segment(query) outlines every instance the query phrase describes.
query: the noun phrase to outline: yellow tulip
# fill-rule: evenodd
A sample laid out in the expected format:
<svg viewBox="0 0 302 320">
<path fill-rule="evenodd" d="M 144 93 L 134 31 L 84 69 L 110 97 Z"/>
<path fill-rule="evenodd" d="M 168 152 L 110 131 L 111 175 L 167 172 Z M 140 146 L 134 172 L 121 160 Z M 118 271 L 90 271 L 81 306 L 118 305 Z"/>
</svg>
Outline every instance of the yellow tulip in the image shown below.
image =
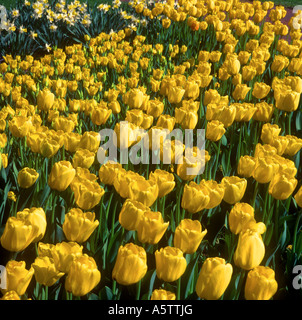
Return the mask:
<svg viewBox="0 0 302 320">
<path fill-rule="evenodd" d="M 112 273 L 112 278 L 122 285 L 130 285 L 139 282 L 145 275 L 148 269 L 147 264 L 147 257 L 146 252 L 143 247 L 141 247 L 132 243 L 128 243 L 123 246 L 119 247 L 117 256 L 114 267 Z"/>
<path fill-rule="evenodd" d="M 35 169 L 27 168 L 29 167 L 25 167 L 19 171 L 17 179 L 18 183 L 21 188 L 30 188 L 37 180 L 39 176 Z"/>
<path fill-rule="evenodd" d="M 20 261 L 10 260 L 6 265 L 6 273 L 7 277 L 6 282 L 6 289 L 1 289 L 2 293 L 5 293 L 10 291 L 14 291 L 20 296 L 24 295 L 31 281 L 34 274 L 34 270 L 35 269 L 31 268 L 28 270 L 26 269 L 26 265 L 25 261 Z"/>
<path fill-rule="evenodd" d="M 176 227 L 173 240 L 174 246 L 180 249 L 184 253 L 192 254 L 197 250 L 200 244 L 204 237 L 208 233 L 206 229 L 202 231 L 201 223 L 197 220 L 183 219 L 177 227 Z"/>
<path fill-rule="evenodd" d="M 129 197 L 130 199 L 138 201 L 149 207 L 155 202 L 158 196 L 159 190 L 159 188 L 157 182 L 153 180 L 148 180 L 138 179 L 140 180 L 135 180 L 129 183 Z"/>
<path fill-rule="evenodd" d="M 65 281 L 65 289 L 70 292 L 75 296 L 84 296 L 96 287 L 99 283 L 101 279 L 101 274 L 97 267 L 97 265 L 94 259 L 86 254 L 80 256 L 75 258 L 71 264 Z"/>
<path fill-rule="evenodd" d="M 250 270 L 260 265 L 264 257 L 265 253 L 265 247 L 261 235 L 257 231 L 249 229 L 245 229 L 244 231 L 240 232 L 237 247 L 234 254 L 234 261 L 235 265 L 245 270 Z"/>
<path fill-rule="evenodd" d="M 63 231 L 65 236 L 68 241 L 74 241 L 80 243 L 87 241 L 87 240 L 98 226 L 100 221 L 95 220 L 95 213 L 91 212 L 84 212 L 78 208 L 73 208 L 65 215 L 65 219 L 62 226 Z"/>
<path fill-rule="evenodd" d="M 249 222 L 254 219 L 254 208 L 250 205 L 247 203 L 243 203 L 237 202 L 230 211 L 228 221 L 229 223 L 229 227 L 232 233 L 236 234 L 236 235 L 240 233 L 243 229 L 245 225 Z"/>
<path fill-rule="evenodd" d="M 149 211 L 144 211 L 138 223 L 137 227 L 137 231 L 138 239 L 141 243 L 156 244 L 160 241 L 167 229 L 169 225 L 169 222 L 164 222 L 162 215 L 160 212 L 155 212 L 148 210 Z"/>
<path fill-rule="evenodd" d="M 271 194 L 275 199 L 279 200 L 283 200 L 287 199 L 291 196 L 294 191 L 296 187 L 298 182 L 297 179 L 285 173 L 277 173 L 272 179 L 269 185 L 269 194 Z"/>
<path fill-rule="evenodd" d="M 53 259 L 49 257 L 45 256 L 43 257 L 37 257 L 31 266 L 34 270 L 34 275 L 37 282 L 43 285 L 47 286 L 51 286 L 57 282 L 64 274 L 64 273 L 57 270 L 54 263 Z"/>
<path fill-rule="evenodd" d="M 223 294 L 227 288 L 230 282 L 233 271 L 233 268 L 231 264 L 226 262 L 223 258 L 217 257 L 212 258 L 207 258 L 204 262 L 201 269 L 197 280 L 196 287 L 196 292 L 199 297 L 203 299 L 210 300 L 218 300 Z"/>
<path fill-rule="evenodd" d="M 173 292 L 162 289 L 155 289 L 152 293 L 150 300 L 176 300 L 176 296 Z"/>
<path fill-rule="evenodd" d="M 270 300 L 277 291 L 278 287 L 278 283 L 275 279 L 275 274 L 274 270 L 268 267 L 264 266 L 258 266 L 248 272 L 244 291 L 246 300 Z"/>
<path fill-rule="evenodd" d="M 157 184 L 159 189 L 158 196 L 160 199 L 168 194 L 173 190 L 175 186 L 174 175 L 164 170 L 158 169 L 154 170 L 156 171 L 150 173 L 149 176 L 149 180 L 155 180 Z"/>
<path fill-rule="evenodd" d="M 166 282 L 171 282 L 175 281 L 181 277 L 185 271 L 187 266 L 187 262 L 183 255 L 183 252 L 179 248 L 167 246 L 158 250 L 155 252 L 156 272 L 158 278 Z"/>
<path fill-rule="evenodd" d="M 62 191 L 66 190 L 71 183 L 74 178 L 76 174 L 76 170 L 75 170 L 72 165 L 69 161 L 61 160 L 63 161 L 56 162 L 53 166 L 50 173 L 48 180 L 48 183 L 51 188 L 56 190 L 58 191 Z"/>
<path fill-rule="evenodd" d="M 225 191 L 223 200 L 230 204 L 234 204 L 242 199 L 245 193 L 247 185 L 247 181 L 245 178 L 241 178 L 236 176 L 231 176 L 229 177 L 224 177 L 221 182 L 225 189 Z"/>
</svg>

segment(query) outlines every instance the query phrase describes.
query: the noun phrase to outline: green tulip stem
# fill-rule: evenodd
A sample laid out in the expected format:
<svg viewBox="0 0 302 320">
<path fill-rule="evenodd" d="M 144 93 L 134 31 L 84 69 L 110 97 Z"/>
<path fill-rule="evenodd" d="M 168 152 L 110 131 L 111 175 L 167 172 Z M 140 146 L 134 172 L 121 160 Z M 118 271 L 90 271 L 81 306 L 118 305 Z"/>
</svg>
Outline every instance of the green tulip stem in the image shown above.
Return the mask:
<svg viewBox="0 0 302 320">
<path fill-rule="evenodd" d="M 140 300 L 141 286 L 141 279 L 136 285 L 136 300 Z"/>
<path fill-rule="evenodd" d="M 218 148 L 216 154 L 215 164 L 214 171 L 212 176 L 214 180 L 215 180 L 217 169 L 218 168 L 219 156 L 221 148 L 221 143 L 222 139 L 220 139 L 218 144 Z"/>
<path fill-rule="evenodd" d="M 176 300 L 180 300 L 181 286 L 181 276 L 177 281 L 177 293 Z"/>
<path fill-rule="evenodd" d="M 255 186 L 253 197 L 252 204 L 253 207 L 255 207 L 255 203 L 258 191 L 258 187 L 259 185 L 258 181 L 256 181 Z"/>
</svg>

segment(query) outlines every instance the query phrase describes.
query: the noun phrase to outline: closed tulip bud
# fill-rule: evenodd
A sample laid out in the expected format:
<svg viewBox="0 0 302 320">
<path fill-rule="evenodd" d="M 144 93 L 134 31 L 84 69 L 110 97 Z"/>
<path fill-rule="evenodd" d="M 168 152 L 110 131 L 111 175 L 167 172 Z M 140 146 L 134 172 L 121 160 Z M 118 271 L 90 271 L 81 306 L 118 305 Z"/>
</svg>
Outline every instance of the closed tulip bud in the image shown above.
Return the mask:
<svg viewBox="0 0 302 320">
<path fill-rule="evenodd" d="M 137 88 L 134 88 L 130 90 L 126 96 L 126 102 L 124 103 L 128 104 L 131 109 L 140 109 L 142 106 L 146 98 L 144 92 Z"/>
<path fill-rule="evenodd" d="M 278 283 L 275 279 L 275 274 L 274 270 L 266 266 L 259 266 L 248 272 L 244 291 L 246 300 L 270 300 L 277 291 L 278 287 Z"/>
<path fill-rule="evenodd" d="M 195 100 L 199 97 L 200 91 L 199 86 L 197 82 L 193 80 L 189 81 L 187 81 L 185 85 L 185 96 L 184 94 L 185 99 L 190 99 Z"/>
<path fill-rule="evenodd" d="M 168 101 L 172 104 L 176 104 L 180 103 L 185 93 L 185 89 L 184 89 L 180 86 L 172 86 L 174 87 L 169 87 L 168 92 Z"/>
<path fill-rule="evenodd" d="M 271 65 L 271 67 L 272 71 L 276 72 L 280 72 L 286 68 L 288 67 L 289 63 L 289 59 L 286 57 L 282 55 L 275 55 L 274 59 Z"/>
<path fill-rule="evenodd" d="M 93 232 L 99 225 L 99 221 L 95 219 L 95 213 L 91 212 L 84 212 L 78 208 L 73 208 L 65 215 L 65 219 L 62 226 L 63 231 L 65 236 L 68 241 L 73 241 L 79 243 L 85 242 L 90 237 Z"/>
<path fill-rule="evenodd" d="M 112 278 L 122 285 L 129 285 L 134 284 L 140 281 L 145 275 L 147 271 L 147 257 L 146 252 L 143 247 L 141 247 L 132 243 L 128 243 L 123 246 L 119 247 L 117 256 L 115 264 L 112 273 Z"/>
<path fill-rule="evenodd" d="M 75 296 L 84 296 L 96 287 L 99 283 L 101 279 L 101 274 L 97 267 L 95 260 L 91 256 L 90 258 L 87 254 L 83 254 L 83 255 L 75 258 L 71 264 L 69 271 L 65 280 L 65 289 L 70 292 Z"/>
<path fill-rule="evenodd" d="M 166 29 L 168 29 L 169 28 L 171 24 L 171 20 L 167 18 L 166 18 L 162 20 L 162 26 Z"/>
<path fill-rule="evenodd" d="M 264 158 L 272 156 L 277 155 L 277 149 L 274 147 L 268 144 L 261 145 L 263 144 L 258 143 L 255 148 L 254 158 Z"/>
<path fill-rule="evenodd" d="M 184 258 L 183 253 L 179 248 L 167 246 L 158 250 L 155 252 L 156 272 L 158 278 L 166 282 L 172 282 L 178 280 L 182 276 L 186 269 L 187 265 L 186 259 Z"/>
<path fill-rule="evenodd" d="M 249 87 L 245 84 L 237 84 L 234 91 L 233 91 L 232 95 L 234 99 L 238 101 L 239 100 L 243 100 L 245 99 L 247 94 L 250 90 L 251 88 Z"/>
<path fill-rule="evenodd" d="M 145 180 L 145 178 L 137 173 L 134 172 L 130 170 L 126 171 L 126 170 L 122 168 L 116 173 L 116 178 L 114 181 L 113 185 L 117 193 L 123 198 L 129 198 L 129 184 L 134 180 Z"/>
<path fill-rule="evenodd" d="M 298 182 L 297 179 L 285 173 L 279 173 L 275 174 L 271 181 L 269 185 L 269 194 L 271 194 L 275 199 L 279 200 L 283 200 L 287 199 L 291 196 L 294 191 L 296 187 Z"/>
<path fill-rule="evenodd" d="M 122 168 L 122 165 L 119 163 L 108 161 L 100 167 L 99 172 L 99 178 L 102 184 L 103 183 L 104 184 L 113 185 L 114 181 L 115 178 L 118 171 L 118 170 Z"/>
<path fill-rule="evenodd" d="M 217 257 L 212 258 L 207 258 L 204 262 L 201 269 L 197 280 L 196 287 L 196 292 L 198 296 L 202 299 L 211 300 L 218 300 L 223 294 L 227 288 L 230 282 L 233 272 L 233 268 L 231 264 L 226 262 L 223 258 Z"/>
<path fill-rule="evenodd" d="M 87 179 L 79 179 L 79 181 L 73 182 L 71 188 L 74 193 L 74 196 L 76 204 L 83 210 L 89 210 L 96 206 L 100 201 L 105 192 L 105 191 L 96 181 L 92 181 Z"/>
<path fill-rule="evenodd" d="M 201 172 L 204 167 L 205 163 L 202 158 L 195 155 L 193 157 L 189 156 L 184 156 L 181 162 L 181 160 L 180 159 L 177 165 L 177 175 L 183 180 L 188 181 L 192 180 Z"/>
<path fill-rule="evenodd" d="M 66 242 L 62 242 L 52 246 L 48 249 L 48 253 L 49 253 L 51 258 L 53 258 L 56 269 L 64 273 L 68 273 L 68 272 L 70 268 L 71 264 L 76 257 L 82 256 L 83 252 L 83 247 L 78 244 L 75 242 Z"/>
<path fill-rule="evenodd" d="M 155 289 L 152 293 L 150 300 L 176 300 L 176 295 L 173 293 L 169 291 L 162 289 Z"/>
<path fill-rule="evenodd" d="M 243 203 L 237 202 L 233 207 L 230 212 L 228 220 L 229 224 L 229 227 L 232 233 L 237 235 L 238 234 L 242 231 L 245 225 L 250 221 L 254 219 L 254 208 L 250 205 L 247 203 Z"/>
<path fill-rule="evenodd" d="M 271 144 L 274 139 L 274 138 L 278 137 L 281 131 L 281 129 L 277 124 L 273 124 L 267 123 L 262 126 L 261 137 L 260 137 L 263 143 L 266 144 Z"/>
<path fill-rule="evenodd" d="M 138 201 L 149 207 L 154 203 L 158 196 L 159 190 L 159 188 L 157 182 L 153 180 L 148 180 L 138 179 L 140 180 L 135 180 L 129 183 L 129 197 L 130 199 Z"/>
<path fill-rule="evenodd" d="M 137 230 L 138 225 L 145 211 L 150 211 L 149 207 L 146 206 L 140 202 L 134 200 L 128 199 L 127 198 L 123 205 L 119 215 L 119 221 L 123 228 L 127 230 Z"/>
<path fill-rule="evenodd" d="M 207 230 L 202 230 L 201 224 L 198 220 L 184 219 L 180 223 L 175 230 L 173 242 L 175 247 L 179 248 L 183 253 L 191 254 L 195 252 L 198 248 L 205 235 L 207 234 Z"/>
<path fill-rule="evenodd" d="M 245 193 L 247 185 L 247 181 L 245 178 L 241 178 L 236 176 L 232 176 L 228 177 L 224 177 L 221 182 L 222 186 L 224 186 L 225 190 L 224 196 L 223 200 L 228 203 L 230 204 L 234 204 L 242 199 Z"/>
<path fill-rule="evenodd" d="M 198 184 L 192 181 L 190 183 L 185 185 L 184 188 L 183 194 L 182 196 L 181 207 L 191 213 L 196 213 L 206 208 L 210 200 L 210 193 L 208 189 L 205 185 L 201 184 Z"/>
<path fill-rule="evenodd" d="M 30 188 L 37 180 L 39 176 L 39 172 L 38 174 L 35 169 L 31 169 L 31 168 L 26 167 L 19 171 L 17 179 L 18 183 L 21 188 Z"/>
<path fill-rule="evenodd" d="M 26 269 L 26 265 L 25 261 L 20 261 L 10 260 L 6 265 L 6 289 L 1 289 L 2 293 L 5 293 L 11 291 L 17 292 L 15 293 L 19 296 L 20 296 L 24 295 L 31 281 L 34 274 L 34 270 L 35 269 L 31 268 L 28 270 Z"/>
<path fill-rule="evenodd" d="M 212 120 L 207 123 L 206 132 L 206 139 L 210 140 L 215 142 L 221 139 L 225 132 L 224 124 L 221 122 L 217 120 Z"/>
<path fill-rule="evenodd" d="M 158 197 L 161 198 L 165 196 L 171 192 L 174 188 L 175 186 L 174 175 L 164 170 L 156 169 L 155 171 L 150 173 L 149 178 L 149 180 L 153 180 L 157 183 L 159 190 Z"/>
<path fill-rule="evenodd" d="M 78 148 L 75 153 L 73 157 L 72 164 L 74 168 L 81 167 L 89 169 L 91 167 L 95 160 L 95 153 L 85 149 Z"/>
<path fill-rule="evenodd" d="M 54 103 L 55 96 L 54 95 L 48 88 L 44 88 L 41 92 L 40 90 L 37 97 L 37 102 L 38 108 L 39 110 L 46 111 L 50 110 Z"/>
<path fill-rule="evenodd" d="M 244 177 L 244 178 L 248 178 L 252 176 L 256 165 L 256 160 L 255 158 L 251 156 L 245 155 L 246 156 L 241 156 L 238 163 L 237 170 L 238 175 Z"/>
<path fill-rule="evenodd" d="M 164 105 L 162 101 L 158 100 L 149 100 L 148 106 L 146 112 L 148 115 L 152 115 L 152 117 L 157 118 L 163 113 L 164 109 Z"/>
<path fill-rule="evenodd" d="M 250 270 L 260 265 L 264 257 L 265 253 L 265 247 L 261 235 L 256 231 L 249 229 L 245 229 L 244 231 L 240 232 L 237 247 L 234 254 L 234 261 L 235 265 L 245 270 Z"/>
<path fill-rule="evenodd" d="M 169 222 L 164 222 L 162 215 L 160 212 L 153 212 L 149 210 L 143 213 L 141 217 L 137 226 L 137 231 L 138 239 L 141 243 L 156 244 L 160 241 L 167 229 L 169 225 Z"/>
<path fill-rule="evenodd" d="M 71 183 L 75 176 L 76 172 L 71 163 L 68 161 L 63 160 L 55 163 L 52 168 L 48 179 L 48 183 L 51 188 L 56 190 L 58 191 L 62 191 L 66 190 Z"/>
<path fill-rule="evenodd" d="M 198 122 L 198 113 L 185 107 L 175 108 L 175 116 L 176 122 L 180 124 L 180 125 L 184 130 L 187 129 L 194 129 L 196 126 Z"/>
<path fill-rule="evenodd" d="M 56 267 L 55 268 L 54 260 L 49 257 L 45 256 L 43 257 L 37 257 L 31 266 L 34 270 L 34 273 L 36 281 L 41 284 L 47 286 L 51 286 L 55 284 L 64 274 L 63 272 L 58 271 Z"/>
</svg>

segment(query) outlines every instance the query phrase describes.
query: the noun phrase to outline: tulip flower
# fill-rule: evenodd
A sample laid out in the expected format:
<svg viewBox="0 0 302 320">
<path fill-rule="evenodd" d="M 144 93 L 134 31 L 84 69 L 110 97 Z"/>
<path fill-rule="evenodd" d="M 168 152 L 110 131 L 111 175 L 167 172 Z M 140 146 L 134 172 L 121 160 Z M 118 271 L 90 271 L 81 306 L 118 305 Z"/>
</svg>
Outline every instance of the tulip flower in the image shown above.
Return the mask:
<svg viewBox="0 0 302 320">
<path fill-rule="evenodd" d="M 269 185 L 269 194 L 271 194 L 275 199 L 279 200 L 283 200 L 287 199 L 291 196 L 294 191 L 296 187 L 298 182 L 297 179 L 293 177 L 288 174 L 282 173 L 277 173 L 272 179 Z"/>
<path fill-rule="evenodd" d="M 9 217 L 5 225 L 3 233 L 0 240 L 3 248 L 9 251 L 16 252 L 22 251 L 26 248 L 36 239 L 38 232 L 37 228 L 32 225 L 27 219 L 14 217 Z"/>
<path fill-rule="evenodd" d="M 62 191 L 66 190 L 71 183 L 75 176 L 76 172 L 72 165 L 69 161 L 61 160 L 63 161 L 56 162 L 53 166 L 50 173 L 48 180 L 48 183 L 51 188 L 56 190 L 58 191 Z"/>
<path fill-rule="evenodd" d="M 148 210 L 150 211 L 145 211 L 142 215 L 138 223 L 137 227 L 137 231 L 138 239 L 141 243 L 156 244 L 160 241 L 167 229 L 169 225 L 169 222 L 164 222 L 162 215 L 160 212 L 155 212 Z"/>
<path fill-rule="evenodd" d="M 158 197 L 161 198 L 165 196 L 171 192 L 174 188 L 175 186 L 174 175 L 164 170 L 156 169 L 155 171 L 150 173 L 149 176 L 149 180 L 155 180 L 159 188 Z"/>
<path fill-rule="evenodd" d="M 227 288 L 230 282 L 233 271 L 233 267 L 230 263 L 226 263 L 224 259 L 219 257 L 212 258 L 207 258 L 204 262 L 201 269 L 197 280 L 196 287 L 196 292 L 199 297 L 203 299 L 210 300 L 218 300 L 223 294 Z"/>
<path fill-rule="evenodd" d="M 296 110 L 298 108 L 300 100 L 300 96 L 301 94 L 292 90 L 280 90 L 276 96 L 275 94 L 276 104 L 276 108 L 287 112 L 292 112 Z"/>
<path fill-rule="evenodd" d="M 278 125 L 274 124 L 267 123 L 262 126 L 261 137 L 260 137 L 263 143 L 266 144 L 271 144 L 274 139 L 274 138 L 278 137 L 281 131 L 281 129 Z"/>
<path fill-rule="evenodd" d="M 256 110 L 253 116 L 253 119 L 259 121 L 268 122 L 270 121 L 274 111 L 274 107 L 273 104 L 268 104 L 267 102 L 263 101 L 259 103 L 257 103 L 255 104 Z"/>
<path fill-rule="evenodd" d="M 130 285 L 139 282 L 145 275 L 147 271 L 147 256 L 145 250 L 141 247 L 132 243 L 128 243 L 123 246 L 119 247 L 117 256 L 114 267 L 112 273 L 112 278 L 122 285 Z"/>
<path fill-rule="evenodd" d="M 6 289 L 1 289 L 2 293 L 10 292 L 11 291 L 15 291 L 18 296 L 20 296 L 24 295 L 31 281 L 34 274 L 34 270 L 35 269 L 31 268 L 28 270 L 26 269 L 26 265 L 25 261 L 19 261 L 11 260 L 7 262 L 6 267 Z"/>
<path fill-rule="evenodd" d="M 19 171 L 17 179 L 18 183 L 21 188 L 30 188 L 37 180 L 39 176 L 35 169 L 27 168 L 29 167 L 25 167 Z"/>
<path fill-rule="evenodd" d="M 18 294 L 13 290 L 6 292 L 0 299 L 1 300 L 21 300 Z"/>
<path fill-rule="evenodd" d="M 302 208 L 302 187 L 300 187 L 294 197 L 295 200 L 298 205 L 298 206 Z"/>
<path fill-rule="evenodd" d="M 54 95 L 48 88 L 44 88 L 41 92 L 40 90 L 37 97 L 37 102 L 38 108 L 39 110 L 46 111 L 50 110 L 54 103 L 55 96 Z"/>
<path fill-rule="evenodd" d="M 248 178 L 252 176 L 256 165 L 256 160 L 255 158 L 251 156 L 245 155 L 246 156 L 241 156 L 238 163 L 237 170 L 238 175 L 245 178 Z"/>
<path fill-rule="evenodd" d="M 64 273 L 68 273 L 68 272 L 70 268 L 71 264 L 76 257 L 82 256 L 83 252 L 83 247 L 78 244 L 79 243 L 73 242 L 68 242 L 62 241 L 64 242 L 58 243 L 50 247 L 49 247 L 47 251 L 51 258 L 53 258 L 56 269 Z"/>
<path fill-rule="evenodd" d="M 168 91 L 168 101 L 172 104 L 176 104 L 180 103 L 185 93 L 185 89 L 184 89 L 180 86 L 176 86 L 174 87 L 170 87 Z"/>
<path fill-rule="evenodd" d="M 214 180 L 204 180 L 204 179 L 200 182 L 200 186 L 204 186 L 208 189 L 209 193 L 210 200 L 209 201 L 205 208 L 206 209 L 211 209 L 216 207 L 220 204 L 223 199 L 225 190 L 223 186 Z"/>
<path fill-rule="evenodd" d="M 255 98 L 260 99 L 260 100 L 265 98 L 269 93 L 271 88 L 270 86 L 264 83 L 262 83 L 256 82 L 253 89 L 252 94 Z"/>
<path fill-rule="evenodd" d="M 256 162 L 255 168 L 252 175 L 254 179 L 260 183 L 266 183 L 270 182 L 277 170 L 277 165 L 273 158 L 273 157 L 268 156 L 266 157 L 257 157 Z"/>
<path fill-rule="evenodd" d="M 233 234 L 239 234 L 247 223 L 252 220 L 254 219 L 254 208 L 250 205 L 247 203 L 243 203 L 237 202 L 230 211 L 228 220 L 230 229 Z"/>
<path fill-rule="evenodd" d="M 114 181 L 115 178 L 118 171 L 118 170 L 122 168 L 122 165 L 119 163 L 108 161 L 100 167 L 99 172 L 99 178 L 101 182 L 101 183 L 111 185 L 113 185 Z"/>
<path fill-rule="evenodd" d="M 176 296 L 173 292 L 162 289 L 155 289 L 152 293 L 150 300 L 176 300 Z"/>
<path fill-rule="evenodd" d="M 74 196 L 76 204 L 83 210 L 89 210 L 96 206 L 100 201 L 105 192 L 105 191 L 96 181 L 92 181 L 87 179 L 80 179 L 77 181 L 72 183 L 71 188 L 74 193 Z"/>
<path fill-rule="evenodd" d="M 292 157 L 298 153 L 301 150 L 302 146 L 302 139 L 292 135 L 286 135 L 285 138 L 287 139 L 288 143 L 285 150 L 284 151 L 284 155 L 288 155 L 291 157 Z"/>
<path fill-rule="evenodd" d="M 233 98 L 238 101 L 239 100 L 245 100 L 247 93 L 252 89 L 245 84 L 237 84 L 237 87 L 236 85 L 235 89 L 232 94 Z"/>
<path fill-rule="evenodd" d="M 265 253 L 265 247 L 261 235 L 257 231 L 249 229 L 245 229 L 244 231 L 240 232 L 237 247 L 234 254 L 234 261 L 235 265 L 245 270 L 250 270 L 260 265 L 264 257 Z"/>
<path fill-rule="evenodd" d="M 90 258 L 87 254 L 83 254 L 83 255 L 76 258 L 74 260 L 71 264 L 69 271 L 65 280 L 65 289 L 70 292 L 75 296 L 84 296 L 96 287 L 99 283 L 101 279 L 101 274 L 97 267 L 95 260 L 91 256 Z"/>
<path fill-rule="evenodd" d="M 127 230 L 137 230 L 138 225 L 144 213 L 145 212 L 151 210 L 147 206 L 142 203 L 135 200 L 127 199 L 126 200 L 123 205 L 119 215 L 119 221 L 123 228 Z"/>
<path fill-rule="evenodd" d="M 247 185 L 247 181 L 245 178 L 241 178 L 236 176 L 232 176 L 228 177 L 224 177 L 221 182 L 222 186 L 224 186 L 225 190 L 223 200 L 230 204 L 234 204 L 242 199 L 245 193 Z"/>
<path fill-rule="evenodd" d="M 98 149 L 100 144 L 100 135 L 98 132 L 90 131 L 85 131 L 80 140 L 78 144 L 78 148 L 89 150 L 91 152 L 97 152 Z"/>
<path fill-rule="evenodd" d="M 225 131 L 224 125 L 223 123 L 217 120 L 212 120 L 207 123 L 206 132 L 206 139 L 210 140 L 215 142 L 220 140 L 224 134 L 226 130 Z"/>
<path fill-rule="evenodd" d="M 40 207 L 40 208 L 33 207 L 29 209 L 27 208 L 26 208 L 22 211 L 17 212 L 16 216 L 18 220 L 19 219 L 23 219 L 29 222 L 33 227 L 35 231 L 36 235 L 32 242 L 37 242 L 41 240 L 44 236 L 46 229 L 47 224 L 46 219 L 46 215 L 44 209 Z"/>
<path fill-rule="evenodd" d="M 95 160 L 95 153 L 84 149 L 78 148 L 74 154 L 72 161 L 72 164 L 74 168 L 81 167 L 89 169 L 91 167 Z"/>
<path fill-rule="evenodd" d="M 197 220 L 183 219 L 177 227 L 176 227 L 173 240 L 174 246 L 182 250 L 183 253 L 193 254 L 198 248 L 202 240 L 207 233 L 207 230 L 202 231 L 201 223 Z"/>
<path fill-rule="evenodd" d="M 278 287 L 278 283 L 275 279 L 275 274 L 274 270 L 266 266 L 258 266 L 248 272 L 244 291 L 246 300 L 270 300 L 277 291 Z"/>
<path fill-rule="evenodd" d="M 54 263 L 53 259 L 46 256 L 42 257 L 37 257 L 31 266 L 34 270 L 34 275 L 37 282 L 43 285 L 47 286 L 51 286 L 57 282 L 64 274 L 64 273 L 57 270 Z"/>
<path fill-rule="evenodd" d="M 67 240 L 72 241 L 79 243 L 85 242 L 90 237 L 93 232 L 99 225 L 99 221 L 95 219 L 95 213 L 91 212 L 84 212 L 78 208 L 73 208 L 65 215 L 65 219 L 62 226 L 63 231 L 65 236 Z"/>
<path fill-rule="evenodd" d="M 178 280 L 182 276 L 186 269 L 187 265 L 186 259 L 184 258 L 183 253 L 179 248 L 167 246 L 158 250 L 155 252 L 156 272 L 158 278 L 166 282 L 172 282 Z"/>
<path fill-rule="evenodd" d="M 151 207 L 157 198 L 158 197 L 159 189 L 157 182 L 153 180 L 146 180 L 138 179 L 140 180 L 135 180 L 130 182 L 129 187 L 129 197 L 130 199 L 138 201 L 149 207 Z"/>
<path fill-rule="evenodd" d="M 208 189 L 202 184 L 196 184 L 195 182 L 191 181 L 187 186 L 187 183 L 184 187 L 184 189 L 181 202 L 181 207 L 191 213 L 196 213 L 206 208 L 208 204 L 210 201 L 210 193 Z"/>
</svg>

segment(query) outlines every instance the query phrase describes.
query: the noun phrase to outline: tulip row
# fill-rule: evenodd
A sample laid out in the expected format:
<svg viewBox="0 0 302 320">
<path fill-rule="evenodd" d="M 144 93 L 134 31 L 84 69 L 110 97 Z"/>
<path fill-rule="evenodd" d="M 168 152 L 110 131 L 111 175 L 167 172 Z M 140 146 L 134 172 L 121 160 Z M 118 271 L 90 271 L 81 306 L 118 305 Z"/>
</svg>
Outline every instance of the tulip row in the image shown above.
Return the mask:
<svg viewBox="0 0 302 320">
<path fill-rule="evenodd" d="M 300 161 L 302 148 L 301 125 L 301 31 L 281 23 L 287 11 L 271 2 L 242 3 L 238 1 L 206 0 L 181 0 L 156 2 L 132 1 L 126 5 L 130 17 L 139 17 L 140 25 L 109 32 L 101 32 L 95 37 L 82 33 L 83 42 L 54 49 L 42 57 L 6 55 L 0 66 L 0 116 L 1 190 L 2 203 L 0 207 L 1 239 L 1 258 L 7 270 L 7 289 L 2 289 L 3 299 L 213 299 L 277 299 L 287 292 L 293 267 L 301 262 L 302 242 L 301 228 L 302 182 Z M 157 141 L 149 139 L 148 149 L 157 152 L 159 162 L 148 161 L 132 164 L 122 150 L 142 141 L 142 137 L 133 131 L 150 135 L 175 130 L 192 130 L 195 144 L 198 129 L 205 129 L 205 151 L 188 145 L 178 136 L 172 141 L 162 134 Z M 119 161 L 98 162 L 98 153 L 108 156 L 103 128 L 115 132 Z M 119 8 L 117 0 L 112 7 L 99 6 L 104 15 Z M 204 170 L 203 174 L 187 172 L 202 165 Z M 122 133 L 122 121 L 128 121 L 129 130 Z M 164 161 L 165 152 L 172 154 L 170 164 Z M 196 161 L 202 150 L 205 156 L 203 163 Z M 192 158 L 183 152 L 192 150 Z"/>
</svg>

